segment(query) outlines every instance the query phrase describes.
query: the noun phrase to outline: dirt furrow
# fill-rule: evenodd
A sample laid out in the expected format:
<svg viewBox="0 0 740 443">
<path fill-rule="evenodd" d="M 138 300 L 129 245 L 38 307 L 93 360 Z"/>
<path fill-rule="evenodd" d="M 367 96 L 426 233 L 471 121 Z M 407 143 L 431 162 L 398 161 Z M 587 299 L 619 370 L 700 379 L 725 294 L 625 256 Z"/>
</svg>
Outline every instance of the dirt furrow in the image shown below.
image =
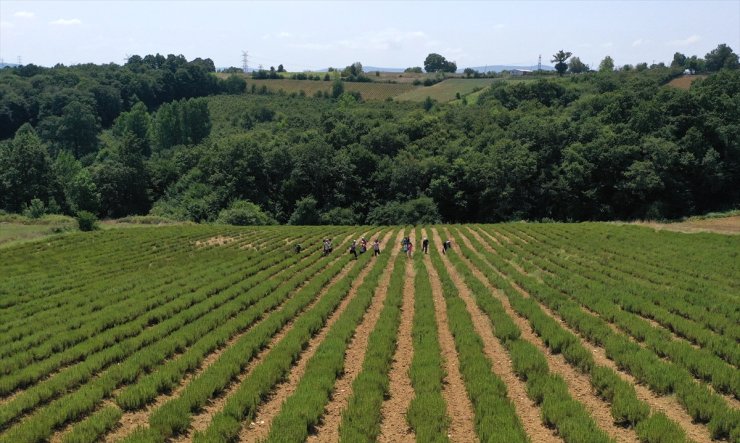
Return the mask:
<svg viewBox="0 0 740 443">
<path fill-rule="evenodd" d="M 334 324 L 339 319 L 355 296 L 358 289 L 375 264 L 375 260 L 360 272 L 348 294 L 341 302 L 337 308 L 329 317 L 324 325 L 316 335 L 310 339 L 308 345 L 295 363 L 286 380 L 275 388 L 270 395 L 268 400 L 259 407 L 253 421 L 247 426 L 243 426 L 239 436 L 239 442 L 258 442 L 264 440 L 268 435 L 273 419 L 278 415 L 284 401 L 294 393 L 305 372 L 308 363 Z M 391 231 L 382 240 L 383 244 L 387 244 Z M 354 260 L 349 262 L 353 264 Z"/>
<path fill-rule="evenodd" d="M 396 257 L 401 250 L 394 246 L 400 242 L 404 233 L 400 229 L 394 243 L 390 247 L 391 255 L 374 294 L 372 303 L 355 332 L 354 336 L 346 351 L 343 374 L 337 379 L 330 401 L 325 408 L 321 423 L 316 428 L 314 433 L 308 437 L 308 442 L 314 442 L 339 441 L 339 428 L 341 421 L 341 414 L 347 406 L 352 393 L 352 384 L 362 369 L 368 344 L 369 337 L 375 327 L 383 309 Z"/>
<path fill-rule="evenodd" d="M 675 396 L 658 396 L 647 387 L 641 384 L 631 375 L 621 370 L 616 363 L 608 358 L 605 350 L 592 344 L 573 329 L 556 313 L 542 303 L 538 303 L 544 312 L 560 324 L 566 330 L 580 338 L 580 342 L 592 355 L 596 364 L 602 366 L 607 367 L 615 371 L 619 377 L 634 386 L 638 398 L 648 404 L 652 410 L 664 413 L 670 419 L 677 423 L 686 433 L 688 437 L 697 442 L 710 442 L 711 438 L 708 430 L 705 426 L 694 423 L 691 417 L 680 404 Z M 488 250 L 489 246 L 484 243 L 484 247 Z"/>
<path fill-rule="evenodd" d="M 389 388 L 390 398 L 383 402 L 381 409 L 382 420 L 380 433 L 378 441 L 384 443 L 415 442 L 415 436 L 406 419 L 406 413 L 414 394 L 409 374 L 411 363 L 413 357 L 412 328 L 414 312 L 414 288 L 413 284 L 415 275 L 412 259 L 407 259 L 405 266 L 405 276 L 401 317 L 397 341 L 397 346 L 389 374 Z"/>
<path fill-rule="evenodd" d="M 484 352 L 492 363 L 492 370 L 506 385 L 508 397 L 512 402 L 526 432 L 533 442 L 561 442 L 562 440 L 543 424 L 540 417 L 540 408 L 527 396 L 525 383 L 516 376 L 513 369 L 513 365 L 507 351 L 493 333 L 493 328 L 489 318 L 477 305 L 469 289 L 464 283 L 452 264 L 446 256 L 442 255 L 442 259 L 455 285 L 471 316 L 474 326 L 484 345 Z M 439 285 L 439 277 L 435 269 L 431 266 L 428 270 Z M 440 236 L 434 227 L 432 233 L 435 242 L 439 242 Z"/>
<path fill-rule="evenodd" d="M 568 364 L 561 354 L 555 355 L 551 354 L 540 337 L 535 334 L 528 321 L 517 313 L 511 306 L 507 297 L 491 285 L 480 270 L 476 268 L 474 264 L 461 256 L 476 277 L 482 281 L 495 297 L 501 301 L 508 315 L 517 325 L 521 331 L 523 339 L 535 345 L 547 358 L 551 372 L 560 375 L 565 381 L 573 398 L 581 402 L 589 412 L 598 426 L 619 442 L 637 442 L 638 438 L 634 430 L 616 426 L 611 413 L 610 405 L 596 395 L 591 386 L 589 376 L 580 372 Z M 462 235 L 460 237 L 467 247 L 474 251 L 474 248 L 466 236 Z"/>
<path fill-rule="evenodd" d="M 444 362 L 444 368 L 447 374 L 444 381 L 442 392 L 451 421 L 448 430 L 448 437 L 455 442 L 474 442 L 479 441 L 474 430 L 475 416 L 473 407 L 467 393 L 459 366 L 459 360 L 453 336 L 447 323 L 447 310 L 440 279 L 428 255 L 424 255 L 424 262 L 428 272 L 431 286 L 438 332 L 438 338 Z M 422 236 L 427 238 L 427 232 L 423 229 Z"/>
</svg>

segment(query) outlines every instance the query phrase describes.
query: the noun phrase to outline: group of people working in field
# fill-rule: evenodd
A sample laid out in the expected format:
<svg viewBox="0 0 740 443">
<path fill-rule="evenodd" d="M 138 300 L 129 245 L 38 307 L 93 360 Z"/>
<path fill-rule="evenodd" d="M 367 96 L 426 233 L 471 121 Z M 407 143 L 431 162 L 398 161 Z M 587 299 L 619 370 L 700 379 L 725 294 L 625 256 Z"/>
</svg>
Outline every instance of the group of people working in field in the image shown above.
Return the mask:
<svg viewBox="0 0 740 443">
<path fill-rule="evenodd" d="M 410 258 L 413 257 L 414 243 L 410 237 L 404 237 L 401 242 L 402 252 Z M 429 247 L 429 239 L 426 237 L 424 237 L 421 244 L 423 253 L 428 255 Z M 451 247 L 451 240 L 445 240 L 442 245 L 442 251 L 444 255 Z"/>
<path fill-rule="evenodd" d="M 359 255 L 368 251 L 368 241 L 364 236 L 359 241 L 353 240 L 348 250 L 349 254 L 354 256 L 355 259 L 358 259 Z M 407 236 L 402 239 L 401 244 L 402 252 L 409 258 L 413 257 L 414 243 L 410 237 Z M 322 251 L 324 256 L 328 255 L 333 251 L 332 238 L 324 238 L 322 245 Z M 373 255 L 376 256 L 380 254 L 380 243 L 377 238 L 372 242 Z M 428 238 L 424 237 L 422 241 L 422 251 L 428 255 L 429 242 Z M 444 255 L 451 247 L 451 240 L 445 240 L 442 245 L 442 251 Z M 296 244 L 294 248 L 295 252 L 299 254 L 302 250 L 301 244 Z"/>
</svg>

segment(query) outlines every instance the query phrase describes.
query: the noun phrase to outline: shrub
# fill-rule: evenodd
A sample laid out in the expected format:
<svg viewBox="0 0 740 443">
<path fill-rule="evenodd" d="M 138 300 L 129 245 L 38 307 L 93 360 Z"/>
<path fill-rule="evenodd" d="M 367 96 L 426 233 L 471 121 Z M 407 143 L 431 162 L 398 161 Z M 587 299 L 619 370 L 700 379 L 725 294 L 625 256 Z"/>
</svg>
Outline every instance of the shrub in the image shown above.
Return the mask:
<svg viewBox="0 0 740 443">
<path fill-rule="evenodd" d="M 218 223 L 243 226 L 252 225 L 271 225 L 277 223 L 271 217 L 263 212 L 260 207 L 253 203 L 245 200 L 237 200 L 232 203 L 228 209 L 224 209 L 220 211 L 217 220 Z"/>
<path fill-rule="evenodd" d="M 85 232 L 96 230 L 98 228 L 97 221 L 97 217 L 93 213 L 86 211 L 79 211 L 76 218 L 78 224 L 79 230 Z"/>
<path fill-rule="evenodd" d="M 30 204 L 24 211 L 23 215 L 33 219 L 37 219 L 41 217 L 46 214 L 46 208 L 44 202 L 37 198 L 31 200 Z"/>
</svg>

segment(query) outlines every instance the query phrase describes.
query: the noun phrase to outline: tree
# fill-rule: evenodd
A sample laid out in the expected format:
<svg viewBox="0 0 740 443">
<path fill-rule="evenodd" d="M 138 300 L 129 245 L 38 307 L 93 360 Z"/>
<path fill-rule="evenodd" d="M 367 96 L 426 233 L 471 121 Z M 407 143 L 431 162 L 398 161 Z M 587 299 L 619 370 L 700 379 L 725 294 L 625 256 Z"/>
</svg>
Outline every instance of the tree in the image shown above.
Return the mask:
<svg viewBox="0 0 740 443">
<path fill-rule="evenodd" d="M 289 224 L 294 225 L 318 225 L 321 223 L 321 219 L 319 211 L 317 207 L 317 201 L 312 196 L 307 196 L 296 202 L 296 206 L 294 211 L 289 220 Z"/>
<path fill-rule="evenodd" d="M 560 76 L 564 75 L 568 68 L 567 59 L 571 57 L 572 53 L 570 52 L 564 52 L 562 49 L 553 55 L 551 62 L 556 63 L 555 68 Z"/>
<path fill-rule="evenodd" d="M 692 74 L 697 72 L 701 72 L 705 70 L 706 64 L 704 59 L 698 58 L 695 54 L 691 58 L 687 59 L 686 64 L 686 68 L 689 69 Z"/>
<path fill-rule="evenodd" d="M 576 74 L 590 71 L 589 70 L 589 66 L 585 64 L 581 61 L 579 57 L 575 56 L 571 58 L 568 68 L 571 73 Z"/>
<path fill-rule="evenodd" d="M 424 67 L 427 72 L 447 72 L 454 73 L 457 69 L 457 65 L 453 62 L 447 61 L 446 58 L 439 54 L 434 53 L 430 53 L 426 58 L 424 62 Z"/>
<path fill-rule="evenodd" d="M 114 134 L 120 137 L 129 132 L 135 136 L 141 144 L 143 155 L 147 157 L 151 155 L 150 139 L 151 127 L 151 119 L 146 107 L 142 102 L 137 102 L 130 111 L 122 113 L 115 121 L 113 129 Z"/>
<path fill-rule="evenodd" d="M 675 52 L 670 66 L 674 68 L 679 68 L 683 69 L 686 66 L 687 58 L 685 55 L 679 52 Z"/>
<path fill-rule="evenodd" d="M 344 86 L 342 81 L 338 79 L 337 79 L 333 82 L 332 87 L 332 98 L 338 99 L 344 92 Z"/>
<path fill-rule="evenodd" d="M 255 225 L 272 225 L 276 223 L 271 217 L 263 212 L 259 206 L 247 200 L 236 200 L 226 209 L 220 210 L 217 221 L 219 223 L 242 226 Z"/>
<path fill-rule="evenodd" d="M 71 152 L 78 158 L 96 151 L 98 146 L 98 133 L 100 130 L 100 125 L 99 118 L 90 106 L 75 100 L 64 107 L 56 127 L 56 135 L 54 139 L 61 149 L 65 149 Z"/>
<path fill-rule="evenodd" d="M 404 70 L 404 73 L 417 73 L 421 74 L 423 71 L 421 67 L 409 67 Z"/>
<path fill-rule="evenodd" d="M 13 212 L 20 211 L 23 205 L 29 204 L 34 197 L 48 202 L 56 185 L 52 168 L 52 163 L 47 150 L 30 124 L 26 123 L 18 129 L 12 141 L 0 145 L 0 207 Z"/>
<path fill-rule="evenodd" d="M 474 77 L 478 78 L 477 77 L 481 74 L 479 72 L 472 68 L 468 67 L 469 68 L 465 68 L 463 72 L 467 78 Z"/>
<path fill-rule="evenodd" d="M 283 65 L 284 64 L 279 64 L 277 70 L 278 73 L 282 73 L 287 71 L 285 69 Z"/>
<path fill-rule="evenodd" d="M 614 69 L 614 61 L 611 56 L 607 55 L 600 63 L 599 67 L 599 71 L 602 72 L 612 72 Z"/>
<path fill-rule="evenodd" d="M 737 69 L 740 65 L 738 61 L 738 57 L 728 45 L 724 44 L 720 44 L 720 45 L 705 55 L 705 66 L 708 71 L 715 72 L 724 68 L 731 69 Z"/>
<path fill-rule="evenodd" d="M 82 169 L 73 179 L 69 186 L 68 195 L 69 203 L 73 212 L 77 213 L 81 211 L 88 211 L 94 213 L 98 213 L 100 209 L 100 204 L 101 196 L 94 181 L 90 172 L 86 169 Z"/>
</svg>

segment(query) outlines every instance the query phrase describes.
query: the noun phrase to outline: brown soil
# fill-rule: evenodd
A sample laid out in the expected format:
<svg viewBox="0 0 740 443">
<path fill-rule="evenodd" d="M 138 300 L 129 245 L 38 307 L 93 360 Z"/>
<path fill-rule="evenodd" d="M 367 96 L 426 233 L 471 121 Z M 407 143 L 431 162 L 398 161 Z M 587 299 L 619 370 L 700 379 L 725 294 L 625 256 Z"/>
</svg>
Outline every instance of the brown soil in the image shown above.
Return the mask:
<svg viewBox="0 0 740 443">
<path fill-rule="evenodd" d="M 220 358 L 220 356 L 253 327 L 246 330 L 232 337 L 220 348 L 206 357 L 195 372 L 186 375 L 172 392 L 158 396 L 155 401 L 142 410 L 134 411 L 125 413 L 114 430 L 105 436 L 105 443 L 119 441 L 134 431 L 140 426 L 148 426 L 148 421 L 151 414 L 168 401 L 179 396 L 193 378 L 198 377 Z M 265 349 L 261 351 L 254 360 L 257 360 L 269 351 L 273 345 L 279 341 L 287 328 L 292 325 L 293 319 L 275 336 Z M 239 383 L 233 384 L 228 392 L 234 392 L 249 371 L 245 369 L 240 376 Z M 335 276 L 327 285 L 324 290 L 334 284 L 339 276 Z M 203 413 L 193 416 L 193 423 L 202 417 Z M 339 275 L 344 275 L 350 269 L 346 268 L 341 271 Z M 225 401 L 228 395 L 222 395 L 221 399 Z M 281 310 L 283 306 L 279 306 L 273 312 Z M 187 436 L 180 436 L 179 441 L 184 440 Z M 307 282 L 294 291 L 299 291 Z M 344 241 L 348 241 L 351 236 L 347 236 Z M 209 424 L 211 414 L 207 417 Z M 251 363 L 246 369 L 252 368 Z M 211 402 L 205 409 L 212 405 Z M 213 409 L 217 411 L 221 409 Z"/>
<path fill-rule="evenodd" d="M 397 346 L 389 374 L 389 388 L 390 398 L 383 402 L 381 409 L 382 421 L 378 441 L 386 443 L 415 442 L 415 436 L 406 419 L 406 412 L 414 395 L 414 392 L 408 372 L 410 368 L 413 355 L 413 346 L 411 334 L 414 310 L 414 289 L 413 284 L 415 273 L 412 259 L 407 259 L 405 266 L 405 282 L 403 292 L 403 299 L 401 311 L 401 318 L 397 341 Z"/>
<path fill-rule="evenodd" d="M 303 377 L 308 363 L 335 323 L 339 319 L 355 296 L 363 281 L 375 265 L 376 261 L 372 261 L 369 265 L 362 269 L 349 292 L 330 316 L 317 334 L 309 340 L 308 345 L 295 363 L 286 380 L 277 386 L 272 392 L 268 400 L 259 407 L 254 419 L 248 426 L 242 427 L 239 438 L 239 442 L 257 442 L 262 441 L 268 436 L 272 422 L 279 413 L 284 402 L 294 393 Z M 381 242 L 386 243 L 391 235 L 390 231 Z M 350 261 L 350 269 L 354 261 Z"/>
<path fill-rule="evenodd" d="M 359 326 L 355 331 L 354 336 L 347 349 L 345 354 L 343 374 L 336 381 L 330 402 L 325 407 L 322 421 L 315 429 L 313 434 L 309 436 L 308 442 L 339 441 L 339 428 L 341 421 L 341 415 L 347 406 L 352 394 L 352 384 L 362 370 L 369 338 L 376 325 L 382 311 L 387 296 L 390 279 L 394 266 L 395 260 L 400 251 L 399 247 L 390 247 L 391 255 L 374 294 L 372 303 Z M 399 230 L 394 245 L 401 241 L 403 234 L 403 230 Z"/>
<path fill-rule="evenodd" d="M 699 220 L 688 220 L 683 222 L 669 223 L 663 223 L 648 221 L 635 222 L 635 224 L 651 227 L 656 230 L 667 230 L 685 233 L 710 232 L 725 234 L 740 234 L 740 216 L 730 216 L 728 217 Z"/>
<path fill-rule="evenodd" d="M 533 442 L 558 442 L 562 441 L 553 431 L 544 426 L 541 421 L 539 408 L 527 396 L 525 383 L 517 377 L 507 351 L 493 333 L 493 327 L 487 315 L 479 309 L 469 289 L 464 283 L 452 264 L 446 256 L 442 255 L 442 259 L 455 285 L 471 316 L 476 331 L 482 340 L 484 347 L 484 352 L 492 364 L 492 370 L 506 385 L 508 398 L 512 401 L 516 412 L 522 423 L 524 430 Z M 435 269 L 430 266 L 429 271 L 435 281 L 439 278 Z M 439 242 L 439 235 L 436 229 L 432 229 L 432 235 L 435 242 Z"/>
<path fill-rule="evenodd" d="M 475 433 L 474 425 L 475 421 L 474 409 L 470 400 L 466 393 L 465 385 L 459 367 L 459 360 L 453 336 L 447 324 L 447 311 L 440 279 L 432 264 L 429 255 L 424 255 L 424 261 L 429 275 L 435 311 L 435 315 L 438 331 L 438 338 L 444 362 L 444 368 L 447 375 L 444 381 L 442 392 L 447 408 L 448 415 L 451 419 L 448 431 L 448 437 L 455 442 L 474 442 L 479 441 Z M 427 237 L 427 231 L 422 229 L 422 236 Z"/>
<path fill-rule="evenodd" d="M 704 426 L 695 423 L 682 407 L 675 396 L 658 396 L 647 387 L 641 384 L 631 375 L 620 370 L 614 361 L 610 360 L 606 355 L 606 351 L 602 348 L 594 345 L 588 341 L 566 323 L 557 314 L 541 303 L 538 303 L 545 313 L 559 323 L 561 327 L 580 338 L 581 343 L 592 355 L 596 364 L 612 369 L 621 378 L 634 386 L 638 398 L 648 404 L 653 411 L 662 412 L 670 419 L 678 424 L 686 433 L 688 437 L 697 442 L 707 442 L 711 441 L 708 429 Z M 491 246 L 483 245 L 487 250 Z M 610 327 L 614 326 L 607 322 Z"/>
<path fill-rule="evenodd" d="M 216 236 L 203 240 L 199 240 L 195 242 L 196 247 L 219 246 L 224 246 L 236 241 L 237 240 L 235 237 L 227 236 Z"/>
<path fill-rule="evenodd" d="M 708 77 L 705 75 L 684 75 L 674 79 L 669 82 L 668 85 L 669 86 L 685 90 L 689 90 L 694 81 Z"/>
<path fill-rule="evenodd" d="M 638 438 L 634 430 L 616 426 L 611 413 L 610 405 L 605 402 L 593 392 L 588 375 L 580 372 L 568 364 L 562 355 L 554 355 L 550 353 L 540 337 L 535 334 L 527 320 L 519 315 L 511 306 L 507 297 L 491 285 L 481 271 L 471 262 L 461 256 L 473 273 L 491 292 L 502 303 L 507 314 L 517 325 L 521 331 L 521 338 L 535 345 L 546 357 L 551 372 L 562 377 L 566 383 L 573 398 L 581 402 L 586 408 L 598 426 L 619 442 L 637 442 Z M 460 235 L 461 239 L 469 248 L 473 249 L 472 245 L 467 237 Z"/>
</svg>

